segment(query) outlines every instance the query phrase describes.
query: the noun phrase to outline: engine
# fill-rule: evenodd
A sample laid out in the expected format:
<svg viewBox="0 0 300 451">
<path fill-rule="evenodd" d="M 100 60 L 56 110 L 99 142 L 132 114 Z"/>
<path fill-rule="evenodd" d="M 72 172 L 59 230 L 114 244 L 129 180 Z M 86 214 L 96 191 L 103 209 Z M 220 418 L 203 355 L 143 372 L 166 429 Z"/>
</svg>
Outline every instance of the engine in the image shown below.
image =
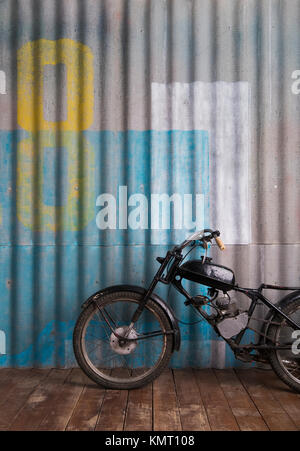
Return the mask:
<svg viewBox="0 0 300 451">
<path fill-rule="evenodd" d="M 217 313 L 215 320 L 216 320 L 216 326 L 221 336 L 222 336 L 226 339 L 232 338 L 247 327 L 248 321 L 249 319 L 247 311 L 240 311 L 237 306 L 236 302 L 232 301 L 229 295 L 226 293 L 222 296 L 216 296 L 214 303 L 214 307 Z"/>
</svg>

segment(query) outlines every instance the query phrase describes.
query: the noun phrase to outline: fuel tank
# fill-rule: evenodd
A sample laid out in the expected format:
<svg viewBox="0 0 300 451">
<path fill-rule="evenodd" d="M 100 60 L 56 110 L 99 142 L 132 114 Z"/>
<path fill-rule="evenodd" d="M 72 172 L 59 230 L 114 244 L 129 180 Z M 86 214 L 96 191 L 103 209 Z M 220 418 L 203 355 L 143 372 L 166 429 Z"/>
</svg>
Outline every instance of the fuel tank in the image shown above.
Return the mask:
<svg viewBox="0 0 300 451">
<path fill-rule="evenodd" d="M 181 265 L 178 269 L 178 273 L 182 278 L 186 279 L 227 292 L 233 288 L 235 284 L 235 277 L 234 273 L 231 269 L 224 266 L 213 263 L 211 259 L 207 258 L 203 264 L 203 259 L 197 260 L 191 260 Z"/>
</svg>

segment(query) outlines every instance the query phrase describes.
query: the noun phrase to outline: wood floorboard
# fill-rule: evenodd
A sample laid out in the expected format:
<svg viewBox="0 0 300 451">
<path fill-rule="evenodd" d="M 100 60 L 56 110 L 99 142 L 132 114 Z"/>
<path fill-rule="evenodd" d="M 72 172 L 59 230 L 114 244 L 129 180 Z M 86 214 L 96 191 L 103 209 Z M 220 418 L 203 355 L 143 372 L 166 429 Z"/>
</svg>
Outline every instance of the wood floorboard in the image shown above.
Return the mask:
<svg viewBox="0 0 300 451">
<path fill-rule="evenodd" d="M 152 383 L 134 390 L 110 390 L 93 383 L 79 368 L 71 369 L 0 369 L 0 430 L 48 430 L 91 431 L 95 430 L 112 431 L 223 431 L 255 431 L 300 430 L 300 394 L 294 392 L 277 378 L 273 371 L 256 369 L 221 370 L 205 369 L 167 369 Z"/>
</svg>

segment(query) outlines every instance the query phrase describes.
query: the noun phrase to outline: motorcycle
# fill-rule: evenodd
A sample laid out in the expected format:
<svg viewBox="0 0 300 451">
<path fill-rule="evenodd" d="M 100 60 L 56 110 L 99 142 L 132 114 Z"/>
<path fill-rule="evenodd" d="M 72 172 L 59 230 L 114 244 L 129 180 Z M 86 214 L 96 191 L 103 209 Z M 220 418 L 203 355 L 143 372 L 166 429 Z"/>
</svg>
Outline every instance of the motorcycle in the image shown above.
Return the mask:
<svg viewBox="0 0 300 451">
<path fill-rule="evenodd" d="M 234 272 L 229 268 L 215 263 L 207 256 L 208 244 L 214 240 L 221 251 L 225 249 L 218 230 L 205 229 L 189 236 L 185 241 L 169 250 L 164 257 L 156 257 L 160 266 L 148 288 L 129 285 L 119 285 L 108 287 L 93 294 L 82 304 L 82 311 L 76 323 L 73 335 L 73 346 L 76 359 L 83 371 L 95 382 L 109 389 L 130 389 L 142 386 L 154 380 L 168 364 L 173 352 L 179 351 L 181 338 L 178 320 L 170 306 L 154 292 L 156 285 L 160 283 L 171 285 L 186 298 L 185 305 L 193 307 L 203 320 L 207 321 L 217 334 L 225 340 L 232 350 L 236 358 L 245 362 L 257 361 L 270 364 L 279 378 L 295 391 L 300 392 L 300 287 L 288 287 L 262 284 L 256 289 L 244 288 L 236 284 Z M 188 280 L 207 287 L 206 294 L 190 295 L 182 285 L 182 280 Z M 268 308 L 265 318 L 254 318 L 263 323 L 259 331 L 251 327 L 254 311 L 260 303 Z M 292 291 L 276 304 L 272 303 L 263 293 L 264 289 Z M 250 299 L 248 308 L 240 309 L 230 296 L 228 292 L 240 292 Z M 205 251 L 201 258 L 183 262 L 187 255 L 199 246 Z M 256 343 L 243 343 L 247 330 L 253 330 L 259 337 Z M 189 247 L 191 248 L 184 256 L 184 250 Z"/>
</svg>

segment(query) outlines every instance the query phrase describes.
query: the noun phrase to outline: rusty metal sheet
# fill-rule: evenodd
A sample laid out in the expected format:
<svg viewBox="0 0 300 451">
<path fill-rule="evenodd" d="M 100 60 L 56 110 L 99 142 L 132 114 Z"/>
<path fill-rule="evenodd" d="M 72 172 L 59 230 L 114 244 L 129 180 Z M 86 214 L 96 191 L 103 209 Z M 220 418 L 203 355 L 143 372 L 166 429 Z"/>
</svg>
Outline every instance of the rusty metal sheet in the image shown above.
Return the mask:
<svg viewBox="0 0 300 451">
<path fill-rule="evenodd" d="M 264 282 L 298 285 L 299 280 L 300 212 L 299 208 L 300 140 L 299 122 L 300 106 L 300 0 L 113 0 L 1 0 L 0 7 L 0 279 L 1 286 L 0 344 L 0 366 L 70 366 L 75 364 L 72 348 L 72 331 L 83 300 L 99 288 L 118 283 L 148 284 L 157 266 L 155 258 L 196 228 L 207 226 L 221 229 L 228 252 L 221 256 L 212 248 L 212 255 L 235 270 L 238 283 L 252 286 Z M 231 352 L 209 327 L 202 323 L 197 326 L 182 326 L 183 348 L 172 357 L 172 366 L 224 367 L 238 365 Z M 181 297 L 161 286 L 158 292 L 170 302 L 179 318 L 194 321 L 195 317 L 184 305 Z M 192 287 L 195 293 L 203 288 Z"/>
</svg>

